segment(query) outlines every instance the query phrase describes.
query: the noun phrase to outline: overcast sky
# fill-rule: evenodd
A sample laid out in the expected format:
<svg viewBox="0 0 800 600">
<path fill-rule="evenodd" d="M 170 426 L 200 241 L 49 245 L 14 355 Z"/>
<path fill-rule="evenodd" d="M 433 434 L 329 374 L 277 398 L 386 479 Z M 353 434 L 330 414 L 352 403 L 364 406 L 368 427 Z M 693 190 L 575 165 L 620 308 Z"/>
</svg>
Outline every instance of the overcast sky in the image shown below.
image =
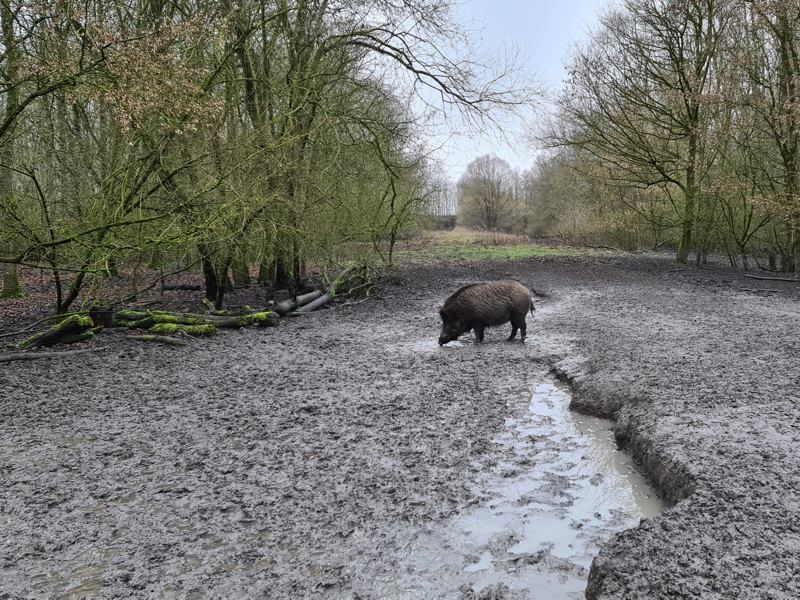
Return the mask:
<svg viewBox="0 0 800 600">
<path fill-rule="evenodd" d="M 584 39 L 589 28 L 595 24 L 598 16 L 613 0 L 462 0 L 457 10 L 457 19 L 469 28 L 480 32 L 474 39 L 474 44 L 489 53 L 502 53 L 510 47 L 518 48 L 529 64 L 528 69 L 536 75 L 537 80 L 552 90 L 557 90 L 565 74 L 564 67 L 571 45 Z M 514 168 L 526 168 L 532 164 L 534 154 L 524 141 L 524 123 L 508 124 L 515 129 L 520 139 L 513 147 L 499 137 L 484 135 L 470 136 L 443 134 L 436 144 L 443 146 L 434 154 L 444 163 L 449 178 L 456 180 L 471 160 L 483 154 L 494 153 L 508 161 Z"/>
</svg>

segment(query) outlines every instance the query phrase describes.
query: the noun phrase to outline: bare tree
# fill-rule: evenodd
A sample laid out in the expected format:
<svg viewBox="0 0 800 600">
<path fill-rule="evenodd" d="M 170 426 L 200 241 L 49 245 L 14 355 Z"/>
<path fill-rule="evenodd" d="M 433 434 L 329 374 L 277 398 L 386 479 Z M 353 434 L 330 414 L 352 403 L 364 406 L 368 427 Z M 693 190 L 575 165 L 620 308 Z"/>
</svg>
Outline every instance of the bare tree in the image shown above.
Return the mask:
<svg viewBox="0 0 800 600">
<path fill-rule="evenodd" d="M 759 119 L 778 154 L 781 170 L 776 186 L 772 211 L 779 215 L 783 226 L 781 248 L 781 270 L 798 272 L 800 261 L 800 199 L 798 195 L 798 178 L 800 174 L 800 56 L 800 3 L 796 0 L 766 1 L 750 0 L 744 4 L 749 8 L 740 18 L 739 63 L 743 65 L 751 87 L 743 102 Z M 773 169 L 768 167 L 760 171 L 771 177 Z M 765 152 L 762 146 L 757 152 Z"/>
<path fill-rule="evenodd" d="M 519 214 L 519 207 L 515 194 L 515 174 L 507 162 L 494 155 L 484 155 L 472 161 L 468 166 L 458 182 L 459 198 L 459 216 L 462 223 L 466 225 L 491 230 L 497 230 L 509 225 Z"/>
<path fill-rule="evenodd" d="M 620 9 L 607 13 L 587 48 L 577 52 L 570 69 L 571 77 L 561 103 L 563 109 L 558 129 L 550 133 L 550 144 L 571 145 L 612 166 L 609 172 L 615 178 L 640 187 L 658 186 L 672 201 L 680 230 L 677 260 L 684 264 L 692 247 L 698 216 L 698 204 L 704 200 L 700 191 L 715 157 L 706 134 L 714 112 L 720 108 L 720 99 L 708 93 L 715 74 L 712 69 L 713 59 L 720 47 L 732 13 L 730 0 L 626 0 Z"/>
</svg>

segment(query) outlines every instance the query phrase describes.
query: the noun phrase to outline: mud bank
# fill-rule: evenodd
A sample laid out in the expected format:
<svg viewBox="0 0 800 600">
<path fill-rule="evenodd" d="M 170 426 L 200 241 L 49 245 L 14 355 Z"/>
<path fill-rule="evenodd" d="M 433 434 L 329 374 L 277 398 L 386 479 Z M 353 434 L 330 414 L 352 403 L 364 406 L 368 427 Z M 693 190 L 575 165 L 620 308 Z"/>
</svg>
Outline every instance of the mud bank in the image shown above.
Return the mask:
<svg viewBox="0 0 800 600">
<path fill-rule="evenodd" d="M 588 595 L 597 598 L 794 598 L 800 594 L 800 482 L 795 453 L 800 437 L 798 297 L 793 284 L 751 281 L 725 270 L 677 271 L 668 259 L 596 257 L 418 269 L 406 273 L 407 280 L 384 287 L 378 300 L 298 319 L 268 332 L 237 331 L 181 349 L 135 346 L 116 339 L 105 354 L 4 365 L 0 369 L 0 597 L 204 597 L 381 598 L 376 581 L 394 582 L 404 552 L 444 523 L 475 508 L 474 480 L 498 466 L 493 441 L 505 428 L 509 395 L 535 370 L 553 366 L 573 384 L 581 410 L 616 417 L 616 437 L 639 457 L 673 507 L 604 544 L 591 569 Z M 512 276 L 547 293 L 529 327 L 528 344 L 504 343 L 505 331 L 488 330 L 486 345 L 439 349 L 437 306 L 456 288 L 471 281 Z"/>
</svg>

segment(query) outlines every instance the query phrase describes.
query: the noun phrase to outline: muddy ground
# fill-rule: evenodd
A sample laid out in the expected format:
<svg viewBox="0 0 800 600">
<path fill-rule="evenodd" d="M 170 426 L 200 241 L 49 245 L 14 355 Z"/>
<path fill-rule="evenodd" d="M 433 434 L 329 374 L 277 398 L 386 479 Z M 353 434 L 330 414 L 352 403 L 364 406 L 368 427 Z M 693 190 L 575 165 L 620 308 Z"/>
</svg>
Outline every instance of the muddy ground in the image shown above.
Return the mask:
<svg viewBox="0 0 800 600">
<path fill-rule="evenodd" d="M 722 268 L 678 271 L 668 258 L 604 256 L 413 269 L 381 290 L 379 299 L 290 320 L 273 330 L 230 332 L 180 348 L 141 345 L 110 333 L 100 338 L 104 351 L 54 359 L 0 365 L 0 598 L 99 597 L 437 598 L 418 588 L 392 588 L 416 540 L 477 504 L 473 482 L 498 465 L 494 440 L 509 415 L 509 400 L 551 367 L 573 386 L 580 409 L 617 417 L 616 436 L 639 460 L 672 507 L 611 539 L 593 563 L 586 595 L 599 598 L 795 598 L 800 596 L 800 364 L 800 294 L 794 284 L 751 280 Z M 530 320 L 528 343 L 505 343 L 506 328 L 488 330 L 486 344 L 436 348 L 439 303 L 464 282 L 512 276 L 547 294 Z M 484 597 L 540 597 L 502 586 L 483 591 Z M 457 597 L 476 597 L 467 587 L 450 590 Z"/>
</svg>

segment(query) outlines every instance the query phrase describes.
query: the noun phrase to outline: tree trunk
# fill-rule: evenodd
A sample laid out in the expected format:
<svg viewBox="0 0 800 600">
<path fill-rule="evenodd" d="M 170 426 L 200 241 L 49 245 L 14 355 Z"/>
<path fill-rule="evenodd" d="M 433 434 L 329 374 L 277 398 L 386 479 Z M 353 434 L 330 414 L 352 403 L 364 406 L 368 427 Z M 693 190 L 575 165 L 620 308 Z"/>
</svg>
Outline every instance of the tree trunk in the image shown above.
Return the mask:
<svg viewBox="0 0 800 600">
<path fill-rule="evenodd" d="M 792 271 L 797 279 L 800 279 L 800 225 L 796 222 L 793 233 L 792 244 L 792 263 L 793 269 Z"/>
<path fill-rule="evenodd" d="M 220 310 L 223 306 L 225 293 L 232 287 L 227 276 L 228 267 L 224 264 L 223 268 L 219 268 L 210 257 L 204 256 L 202 260 L 202 266 L 205 282 L 205 298 L 214 304 L 215 309 Z"/>
<path fill-rule="evenodd" d="M 8 82 L 14 81 L 17 77 L 20 55 L 14 29 L 14 21 L 15 17 L 11 10 L 11 4 L 6 2 L 0 5 L 0 17 L 5 54 L 4 61 L 4 70 Z M 15 134 L 13 128 L 6 133 L 0 144 L 0 195 L 8 199 L 14 193 L 12 166 L 15 159 Z M 25 294 L 20 284 L 17 265 L 6 264 L 3 274 L 3 286 L 0 292 L 0 298 L 22 298 Z M 19 86 L 11 84 L 4 94 L 5 114 L 5 119 L 10 119 L 19 106 Z M 13 244 L 10 240 L 7 246 L 9 251 L 9 255 L 13 255 Z"/>
<path fill-rule="evenodd" d="M 249 271 L 249 264 L 245 261 L 237 261 L 232 268 L 234 286 L 239 287 L 248 287 L 251 283 L 251 279 Z"/>
<path fill-rule="evenodd" d="M 275 260 L 275 267 L 273 281 L 273 285 L 274 289 L 288 289 L 291 278 L 285 260 L 282 256 L 277 256 Z"/>
<path fill-rule="evenodd" d="M 681 236 L 677 253 L 676 260 L 679 264 L 687 264 L 689 253 L 691 249 L 693 238 L 693 229 L 696 216 L 695 164 L 697 151 L 697 143 L 696 134 L 690 132 L 689 140 L 688 165 L 686 171 L 685 208 Z"/>
<path fill-rule="evenodd" d="M 271 270 L 269 264 L 265 262 L 261 262 L 259 265 L 259 269 L 257 279 L 258 283 L 266 284 L 271 282 Z"/>
<path fill-rule="evenodd" d="M 797 217 L 790 217 L 785 224 L 784 232 L 784 250 L 782 253 L 782 270 L 788 273 L 793 272 L 797 269 L 796 257 L 798 253 L 796 232 L 793 222 Z M 790 214 L 794 214 L 794 205 L 797 197 L 796 170 L 794 152 L 788 150 L 784 159 L 784 181 L 786 196 L 786 203 L 790 210 Z"/>
<path fill-rule="evenodd" d="M 17 265 L 11 264 L 4 265 L 2 290 L 0 290 L 0 298 L 21 298 L 25 296 L 25 292 L 19 280 L 18 269 Z M 8 245 L 11 255 L 12 249 L 11 244 Z"/>
<path fill-rule="evenodd" d="M 205 283 L 205 295 L 206 299 L 214 304 L 215 309 L 220 310 L 223 306 L 225 293 L 233 289 L 233 284 L 230 280 L 228 274 L 232 260 L 230 256 L 218 261 L 220 254 L 204 243 L 198 243 L 198 250 L 201 257 L 201 262 Z"/>
</svg>

